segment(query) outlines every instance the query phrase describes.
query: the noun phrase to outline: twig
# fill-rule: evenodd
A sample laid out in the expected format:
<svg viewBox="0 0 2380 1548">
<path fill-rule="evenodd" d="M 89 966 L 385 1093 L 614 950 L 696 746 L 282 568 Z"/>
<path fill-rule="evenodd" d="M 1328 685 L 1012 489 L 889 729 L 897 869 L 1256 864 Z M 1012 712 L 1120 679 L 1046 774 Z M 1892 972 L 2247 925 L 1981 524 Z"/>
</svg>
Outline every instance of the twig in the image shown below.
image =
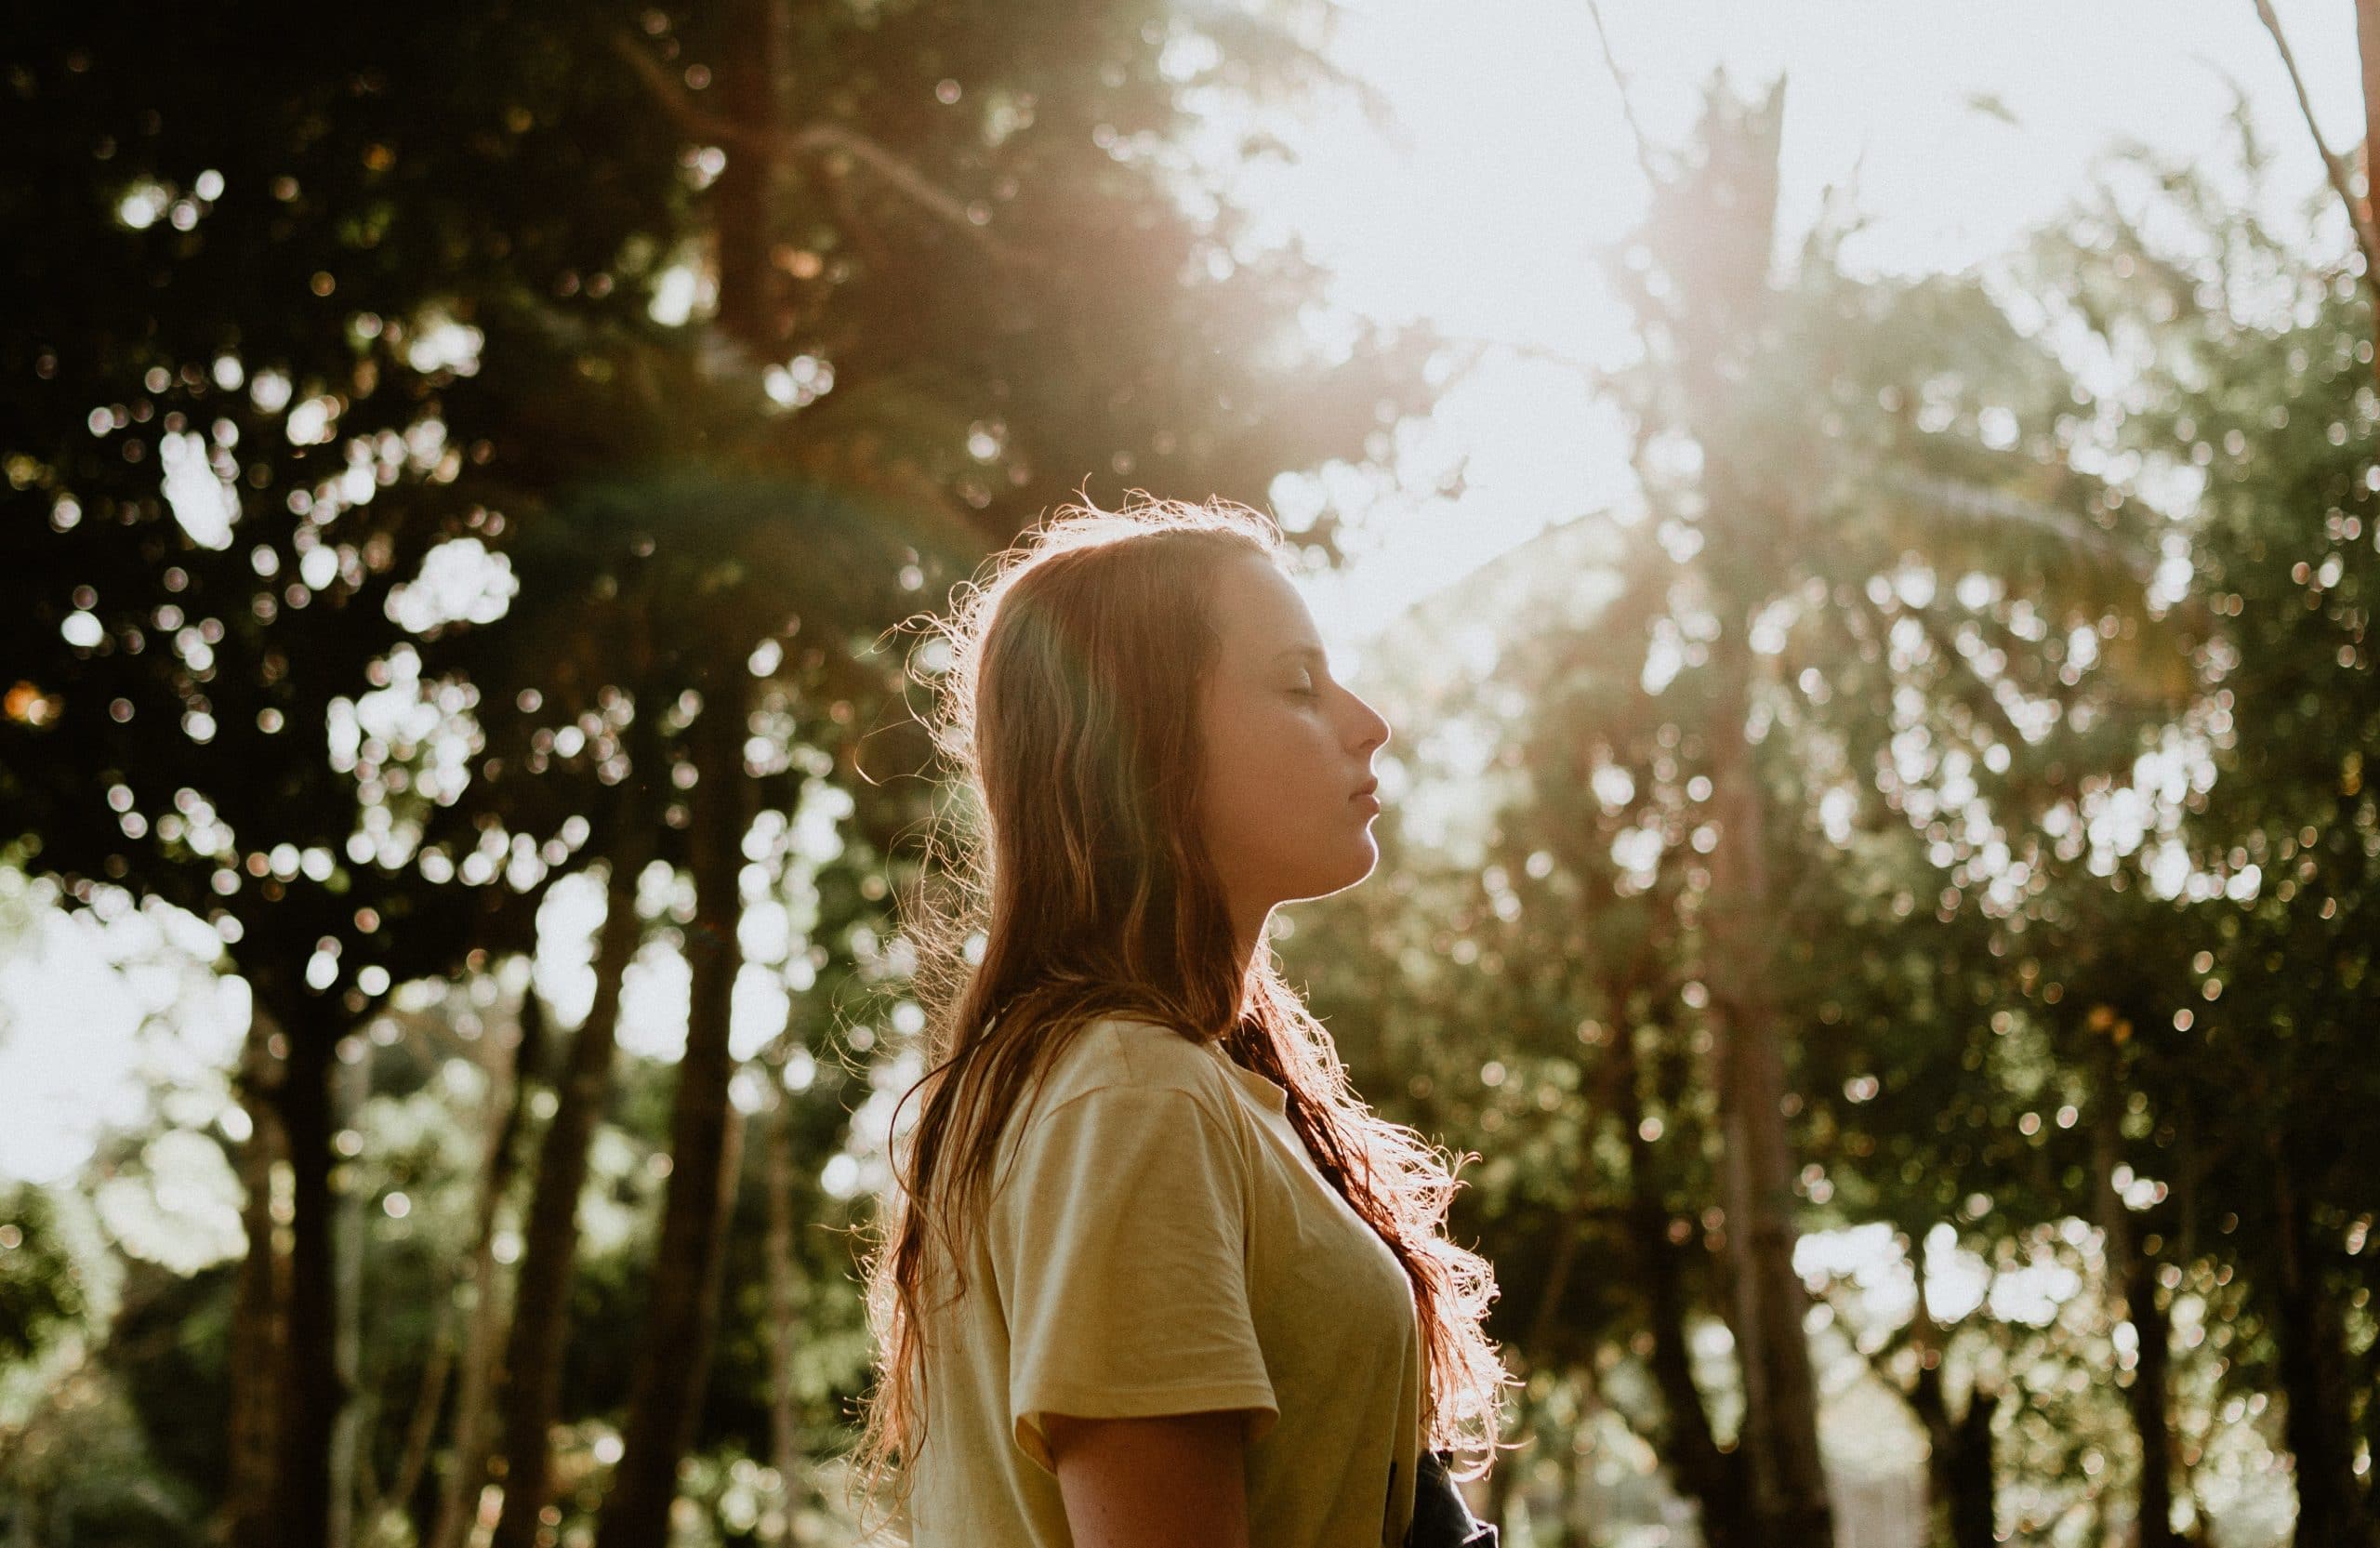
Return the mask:
<svg viewBox="0 0 2380 1548">
<path fill-rule="evenodd" d="M 2363 278 L 2376 303 L 2380 303 L 2380 229 L 2376 229 L 2369 203 L 2359 206 L 2347 162 L 2330 149 L 2316 117 L 2310 98 L 2292 50 L 2269 0 L 2253 0 L 2260 20 L 2275 43 L 2289 77 L 2316 149 L 2322 161 L 2333 186 L 2342 201 L 2365 262 Z"/>
<path fill-rule="evenodd" d="M 1939 513 L 1971 523 L 1995 522 L 2024 526 L 2049 535 L 2097 561 L 2119 569 L 2144 587 L 2154 578 L 2155 562 L 2135 547 L 2122 543 L 2070 513 L 2015 496 L 1988 486 L 1977 486 L 1953 479 L 1890 474 L 1881 481 L 1889 491 L 1922 505 L 1931 505 Z"/>
<path fill-rule="evenodd" d="M 657 103 L 685 132 L 702 139 L 734 138 L 738 131 L 699 110 L 684 97 L 668 73 L 630 36 L 621 33 L 611 37 L 613 51 L 622 59 L 641 80 Z"/>
<path fill-rule="evenodd" d="M 381 1497 L 403 1507 L 412 1501 L 426 1471 L 456 1353 L 455 1303 L 450 1293 L 441 1305 L 429 1358 L 424 1369 L 415 1407 L 409 1421 L 392 1484 Z M 377 1536 L 378 1523 L 374 1513 L 361 1513 L 370 1533 Z"/>
<path fill-rule="evenodd" d="M 1028 257 L 983 228 L 963 203 L 883 145 L 840 124 L 816 123 L 797 130 L 759 133 L 701 110 L 686 97 L 666 69 L 629 33 L 615 33 L 612 48 L 632 68 L 657 103 L 685 133 L 709 142 L 744 147 L 778 159 L 807 159 L 839 153 L 865 165 L 919 207 L 959 229 L 997 259 L 1018 264 L 1029 262 Z"/>
<path fill-rule="evenodd" d="M 1960 650 L 1955 640 L 1931 608 L 1909 608 L 1906 615 L 1916 618 L 1938 655 L 1951 670 L 1963 668 L 1980 690 L 1980 698 L 1989 708 L 1986 717 L 2012 748 L 2020 748 L 2030 746 L 2031 740 L 2014 721 L 1994 692 L 1995 678 Z"/>
<path fill-rule="evenodd" d="M 1661 183 L 1651 163 L 1647 140 L 1634 112 L 1626 76 L 1620 67 L 1608 35 L 1598 0 L 1586 0 L 1586 7 L 1594 28 L 1605 63 L 1616 87 L 1623 118 L 1630 132 L 1637 162 L 1649 185 L 1657 190 Z"/>
<path fill-rule="evenodd" d="M 979 226 L 964 204 L 917 171 L 913 166 L 882 145 L 841 125 L 820 122 L 783 137 L 785 150 L 789 153 L 816 155 L 839 152 L 865 164 L 918 205 L 951 223 L 960 226 L 972 237 L 1013 258 L 1017 256 Z"/>
</svg>

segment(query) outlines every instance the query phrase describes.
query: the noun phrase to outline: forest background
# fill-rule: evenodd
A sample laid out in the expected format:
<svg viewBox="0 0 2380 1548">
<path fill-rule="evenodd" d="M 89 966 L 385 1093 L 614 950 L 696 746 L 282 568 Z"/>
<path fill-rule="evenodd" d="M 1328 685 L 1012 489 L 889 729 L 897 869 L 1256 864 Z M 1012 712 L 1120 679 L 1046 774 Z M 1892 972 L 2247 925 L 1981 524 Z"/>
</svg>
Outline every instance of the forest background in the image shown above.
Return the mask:
<svg viewBox="0 0 2380 1548">
<path fill-rule="evenodd" d="M 1443 63 L 1460 115 L 1546 124 L 1436 179 L 1342 180 L 1373 206 L 1334 249 L 1315 180 L 1417 130 L 1377 53 L 1396 6 L 739 0 L 656 8 L 541 1 L 326 12 L 266 1 L 133 29 L 47 6 L 10 31 L 0 85 L 0 1518 L 14 1544 L 847 1543 L 840 1463 L 868 1356 L 853 1268 L 922 1028 L 899 912 L 943 802 L 916 719 L 944 662 L 899 628 L 1077 492 L 1246 498 L 1289 528 L 1344 669 L 1395 722 L 1375 877 L 1282 917 L 1276 944 L 1377 1107 L 1469 1154 L 1453 1227 L 1497 1264 L 1514 1446 L 1472 1493 L 1517 1544 L 2373 1543 L 2380 1068 L 2373 1059 L 2380 705 L 2368 631 L 2380 549 L 2369 130 L 2380 89 L 2374 0 L 2146 9 L 2245 43 L 2167 94 L 2220 132 L 2064 147 L 2088 173 L 1972 261 L 1884 265 L 1859 183 L 1803 177 L 1795 125 L 1856 120 L 1843 73 L 1684 71 L 1650 6 L 1564 7 L 1548 94 L 1505 6 L 1408 18 L 1406 75 Z M 2030 86 L 2117 65 L 2011 23 L 2006 91 L 1968 96 L 1935 170 L 1997 144 L 2011 171 L 1956 195 L 1984 213 L 2071 126 Z M 1502 337 L 1464 308 L 1376 305 L 1381 277 L 1464 254 L 1454 289 L 1496 294 L 1489 247 L 1527 253 L 1568 323 Z M 1921 30 L 1873 6 L 1843 59 L 1923 58 Z M 1465 221 L 1472 184 L 1523 189 L 1545 220 Z M 1588 240 L 1559 213 L 1618 179 L 1619 228 Z M 1659 7 L 1712 33 L 1746 7 Z"/>
</svg>

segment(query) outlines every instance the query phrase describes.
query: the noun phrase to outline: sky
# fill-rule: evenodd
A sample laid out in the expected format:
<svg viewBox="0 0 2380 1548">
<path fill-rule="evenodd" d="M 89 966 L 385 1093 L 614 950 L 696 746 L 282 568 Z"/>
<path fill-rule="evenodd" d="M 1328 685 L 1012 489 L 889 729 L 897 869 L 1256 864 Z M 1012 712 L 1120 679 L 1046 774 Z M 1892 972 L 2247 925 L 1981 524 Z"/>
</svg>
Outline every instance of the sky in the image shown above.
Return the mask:
<svg viewBox="0 0 2380 1548">
<path fill-rule="evenodd" d="M 1658 148 L 1685 142 L 1713 69 L 1748 92 L 1786 77 L 1778 252 L 1799 245 L 1830 187 L 1850 189 L 1871 224 L 1844 246 L 1844 261 L 1860 271 L 1910 275 L 1986 266 L 2088 193 L 2096 159 L 2126 139 L 2194 159 L 2212 159 L 2222 144 L 2235 81 L 2279 168 L 2260 196 L 2284 228 L 2324 177 L 2281 59 L 2247 0 L 1603 0 L 1611 47 L 1645 135 Z M 1585 0 L 1355 0 L 1330 46 L 1334 60 L 1382 88 L 1401 123 L 1400 146 L 1346 110 L 1314 112 L 1295 134 L 1297 162 L 1251 169 L 1238 188 L 1267 240 L 1294 234 L 1334 275 L 1335 302 L 1387 324 L 1427 319 L 1449 334 L 1606 365 L 1633 349 L 1624 320 L 1594 284 L 1593 252 L 1622 236 L 1641 216 L 1646 191 Z M 1352 651 L 1411 601 L 1559 520 L 1625 503 L 1631 489 L 1619 421 L 1596 406 L 1582 371 L 1514 350 L 1501 351 L 1402 439 L 1417 483 L 1469 456 L 1464 496 L 1448 502 L 1392 495 L 1371 507 L 1352 564 L 1308 589 L 1325 638 Z M 2331 147 L 2342 151 L 2362 139 L 2352 0 L 2274 0 Z M 2344 252 L 2344 225 L 2307 237 L 2330 259 Z M 1271 493 L 1285 509 L 1314 498 L 1292 479 Z"/>
<path fill-rule="evenodd" d="M 1581 367 L 1626 358 L 1628 330 L 1593 282 L 1593 252 L 1631 229 L 1646 192 L 1584 0 L 1352 0 L 1330 46 L 1335 61 L 1384 92 L 1399 122 L 1394 139 L 1351 110 L 1316 112 L 1289 132 L 1298 156 L 1245 171 L 1236 189 L 1263 243 L 1295 238 L 1332 273 L 1331 300 L 1352 313 L 1391 324 L 1426 319 L 1449 335 L 1502 345 L 1428 417 L 1398 432 L 1406 484 L 1420 487 L 1468 458 L 1460 499 L 1420 498 L 1354 469 L 1223 495 L 1293 509 L 1329 492 L 1363 518 L 1344 570 L 1309 581 L 1308 597 L 1342 670 L 1404 606 L 1558 521 L 1625 505 L 1631 495 L 1620 421 L 1596 404 Z M 2096 157 L 2125 137 L 2194 158 L 2217 147 L 2236 79 L 2281 168 L 2262 196 L 2280 218 L 2321 186 L 2322 173 L 2277 55 L 2248 0 L 1605 0 L 1612 46 L 1646 134 L 1659 147 L 1683 142 L 1712 70 L 1723 65 L 1748 88 L 1787 75 L 1779 250 L 1796 245 L 1829 187 L 1853 184 L 1872 223 L 1844 249 L 1847 262 L 1882 274 L 1951 271 L 1989 263 L 2087 192 Z M 165 983 L 165 927 L 151 920 L 67 922 L 20 888 L 0 898 L 0 1088 L 18 1098 L 0 1130 L 0 1178 L 62 1179 L 81 1166 L 104 1124 L 131 1122 L 163 1060 L 193 1112 L 222 1107 L 219 1065 L 245 1022 L 243 1006 L 186 999 L 165 1045 L 135 1034 Z M 2360 139 L 2361 110 L 2350 0 L 2274 0 L 2334 148 Z M 641 985 L 624 1042 L 660 1054 L 682 1036 L 683 985 L 664 963 Z"/>
</svg>

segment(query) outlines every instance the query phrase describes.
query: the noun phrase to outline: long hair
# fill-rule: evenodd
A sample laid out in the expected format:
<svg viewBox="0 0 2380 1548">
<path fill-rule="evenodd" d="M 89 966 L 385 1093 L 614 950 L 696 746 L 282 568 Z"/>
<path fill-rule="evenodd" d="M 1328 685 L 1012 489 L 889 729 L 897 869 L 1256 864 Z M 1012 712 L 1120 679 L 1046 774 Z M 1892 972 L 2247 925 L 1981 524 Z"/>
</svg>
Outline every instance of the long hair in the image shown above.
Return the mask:
<svg viewBox="0 0 2380 1548">
<path fill-rule="evenodd" d="M 967 1230 L 979 1216 L 1004 1122 L 1075 1036 L 1104 1016 L 1129 1016 L 1209 1041 L 1288 1091 L 1287 1113 L 1326 1178 L 1393 1251 L 1412 1282 L 1426 1357 L 1423 1444 L 1477 1457 L 1474 1477 L 1492 1461 L 1506 1372 L 1480 1324 L 1497 1291 L 1490 1265 L 1440 1234 L 1457 1184 L 1448 1158 L 1410 1129 L 1375 1117 L 1354 1092 L 1330 1040 L 1261 944 L 1242 980 L 1223 887 L 1199 839 L 1199 691 L 1220 651 L 1210 614 L 1214 576 L 1225 563 L 1253 555 L 1280 565 L 1284 540 L 1264 515 L 1220 501 L 1198 507 L 1138 498 L 1117 513 L 1068 506 L 991 562 L 989 579 L 965 589 L 926 644 L 946 650 L 933 732 L 958 797 L 977 808 L 929 845 L 931 887 L 907 901 L 928 1022 L 926 1072 L 900 1101 L 923 1093 L 913 1131 L 894 1146 L 894 1186 L 865 1271 L 877 1367 L 852 1465 L 866 1505 L 879 1504 L 888 1473 L 905 1501 L 924 1438 L 921 1382 L 930 1279 L 963 1289 Z"/>
</svg>

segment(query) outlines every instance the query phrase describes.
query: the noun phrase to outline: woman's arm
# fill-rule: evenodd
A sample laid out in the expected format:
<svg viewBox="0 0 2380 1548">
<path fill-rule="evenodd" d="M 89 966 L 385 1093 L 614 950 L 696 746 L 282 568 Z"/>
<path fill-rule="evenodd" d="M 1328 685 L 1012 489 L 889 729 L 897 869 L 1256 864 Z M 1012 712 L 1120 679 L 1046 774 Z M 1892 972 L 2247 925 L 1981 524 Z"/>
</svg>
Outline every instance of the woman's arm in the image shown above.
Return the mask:
<svg viewBox="0 0 2380 1548">
<path fill-rule="evenodd" d="M 1246 1414 L 1240 1409 L 1141 1418 L 1089 1419 L 1049 1413 L 1044 1422 L 1075 1548 L 1249 1548 L 1244 1472 Z"/>
</svg>

